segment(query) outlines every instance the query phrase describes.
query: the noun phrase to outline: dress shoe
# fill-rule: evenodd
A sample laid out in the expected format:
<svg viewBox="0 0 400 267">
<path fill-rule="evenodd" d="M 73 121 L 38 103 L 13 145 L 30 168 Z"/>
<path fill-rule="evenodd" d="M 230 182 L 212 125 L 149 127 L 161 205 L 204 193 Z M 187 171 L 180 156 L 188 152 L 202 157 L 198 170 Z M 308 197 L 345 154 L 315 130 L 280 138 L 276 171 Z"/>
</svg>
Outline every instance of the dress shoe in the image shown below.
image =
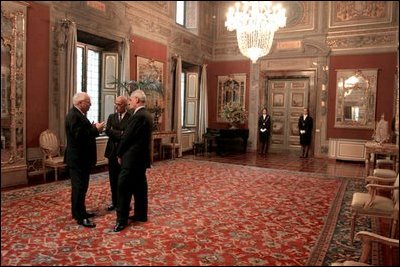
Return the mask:
<svg viewBox="0 0 400 267">
<path fill-rule="evenodd" d="M 126 224 L 118 223 L 117 223 L 114 228 L 113 231 L 115 232 L 119 232 L 123 230 L 126 226 Z"/>
<path fill-rule="evenodd" d="M 127 218 L 133 222 L 147 222 L 147 218 L 144 218 L 138 217 L 134 215 L 132 216 L 130 216 Z"/>
<path fill-rule="evenodd" d="M 86 218 L 82 220 L 78 220 L 77 222 L 78 224 L 83 226 L 86 227 L 93 228 L 97 226 L 93 223 L 93 222 Z"/>
<path fill-rule="evenodd" d="M 110 204 L 107 208 L 107 211 L 110 211 L 115 210 L 115 206 L 111 204 L 111 206 Z"/>
</svg>

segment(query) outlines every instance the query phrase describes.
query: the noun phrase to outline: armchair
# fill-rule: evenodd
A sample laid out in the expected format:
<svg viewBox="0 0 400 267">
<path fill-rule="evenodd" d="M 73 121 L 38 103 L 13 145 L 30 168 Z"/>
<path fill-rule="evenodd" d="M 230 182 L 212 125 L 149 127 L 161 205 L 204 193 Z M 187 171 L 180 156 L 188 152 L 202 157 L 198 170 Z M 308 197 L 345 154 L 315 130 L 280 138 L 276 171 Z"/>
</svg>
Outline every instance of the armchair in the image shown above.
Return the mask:
<svg viewBox="0 0 400 267">
<path fill-rule="evenodd" d="M 46 167 L 54 168 L 55 174 L 55 180 L 58 181 L 58 169 L 66 166 L 63 155 L 61 153 L 61 147 L 57 137 L 51 130 L 47 129 L 40 134 L 39 141 L 40 147 L 43 154 L 42 166 L 43 166 L 44 181 L 46 182 Z"/>
<path fill-rule="evenodd" d="M 335 262 L 330 265 L 333 266 L 369 266 L 367 263 L 369 259 L 372 245 L 372 242 L 376 242 L 389 246 L 398 248 L 399 246 L 399 240 L 386 237 L 373 233 L 365 231 L 361 231 L 356 234 L 356 238 L 361 239 L 362 245 L 362 251 L 361 256 L 358 262 L 354 261 Z"/>
<path fill-rule="evenodd" d="M 351 205 L 351 214 L 352 212 L 351 224 L 350 239 L 352 245 L 353 243 L 355 227 L 355 224 L 357 216 L 367 216 L 379 218 L 389 219 L 392 221 L 391 226 L 390 237 L 394 237 L 396 232 L 397 224 L 399 217 L 399 175 L 397 175 L 394 185 L 390 186 L 373 183 L 367 185 L 368 193 L 364 193 L 358 192 L 353 194 L 353 197 Z M 386 197 L 377 195 L 377 189 L 382 190 L 391 191 L 391 197 Z"/>
</svg>

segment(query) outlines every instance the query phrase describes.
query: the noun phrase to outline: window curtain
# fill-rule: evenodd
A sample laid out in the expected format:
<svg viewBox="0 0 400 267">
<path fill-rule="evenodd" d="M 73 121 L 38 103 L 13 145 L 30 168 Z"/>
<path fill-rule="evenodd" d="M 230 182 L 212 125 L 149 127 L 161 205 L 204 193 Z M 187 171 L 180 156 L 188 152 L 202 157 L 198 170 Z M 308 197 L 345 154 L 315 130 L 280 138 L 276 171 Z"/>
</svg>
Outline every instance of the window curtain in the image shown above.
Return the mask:
<svg viewBox="0 0 400 267">
<path fill-rule="evenodd" d="M 59 43 L 60 50 L 60 65 L 59 69 L 60 73 L 60 78 L 59 82 L 60 94 L 58 115 L 60 140 L 62 144 L 66 144 L 65 123 L 65 117 L 69 110 L 72 106 L 72 100 L 73 96 L 76 92 L 76 58 L 77 32 L 76 23 L 69 21 L 63 21 L 61 27 L 59 34 L 60 39 L 62 43 Z"/>
<path fill-rule="evenodd" d="M 201 142 L 203 141 L 203 134 L 207 132 L 206 131 L 208 127 L 208 106 L 207 85 L 207 65 L 203 64 L 202 68 L 200 84 L 200 90 L 199 111 L 199 122 L 197 136 L 198 141 Z"/>
<path fill-rule="evenodd" d="M 181 56 L 177 56 L 176 61 L 175 82 L 175 94 L 174 103 L 175 101 L 174 110 L 174 123 L 173 127 L 176 132 L 177 136 L 176 137 L 176 143 L 179 143 L 180 147 L 179 148 L 178 158 L 182 156 L 182 139 L 181 112 L 181 81 L 182 67 L 182 63 Z"/>
<path fill-rule="evenodd" d="M 129 38 L 125 38 L 121 46 L 122 61 L 121 64 L 121 82 L 129 81 L 130 79 L 130 42 Z M 123 95 L 129 97 L 128 92 L 124 89 L 122 88 L 118 88 L 117 96 L 118 95 Z"/>
</svg>

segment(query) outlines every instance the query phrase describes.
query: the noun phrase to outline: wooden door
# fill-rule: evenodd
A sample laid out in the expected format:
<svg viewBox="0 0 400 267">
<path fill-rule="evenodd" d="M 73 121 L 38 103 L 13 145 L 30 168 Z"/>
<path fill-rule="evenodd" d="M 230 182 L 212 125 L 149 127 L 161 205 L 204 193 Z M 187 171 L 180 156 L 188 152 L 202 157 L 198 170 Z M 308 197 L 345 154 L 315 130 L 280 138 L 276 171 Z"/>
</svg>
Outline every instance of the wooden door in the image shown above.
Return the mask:
<svg viewBox="0 0 400 267">
<path fill-rule="evenodd" d="M 268 81 L 269 95 L 268 97 L 269 101 L 269 113 L 271 116 L 272 125 L 271 126 L 271 149 L 282 150 L 300 150 L 298 123 L 299 118 L 303 112 L 303 107 L 308 107 L 309 95 L 309 78 L 291 78 L 289 79 L 272 79 Z"/>
</svg>

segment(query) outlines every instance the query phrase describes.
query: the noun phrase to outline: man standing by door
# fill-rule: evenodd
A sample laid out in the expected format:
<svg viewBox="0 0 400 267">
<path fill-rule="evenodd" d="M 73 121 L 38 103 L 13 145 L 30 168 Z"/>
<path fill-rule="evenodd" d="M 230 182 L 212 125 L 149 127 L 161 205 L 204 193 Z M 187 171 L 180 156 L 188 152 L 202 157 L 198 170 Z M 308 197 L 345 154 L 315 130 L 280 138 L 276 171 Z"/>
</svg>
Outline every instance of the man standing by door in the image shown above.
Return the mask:
<svg viewBox="0 0 400 267">
<path fill-rule="evenodd" d="M 302 154 L 299 158 L 307 158 L 311 141 L 313 125 L 313 120 L 309 115 L 309 110 L 308 108 L 304 108 L 303 113 L 303 115 L 299 117 L 298 125 L 300 137 L 300 143 L 302 147 Z"/>
<path fill-rule="evenodd" d="M 116 154 L 119 143 L 126 128 L 129 122 L 131 115 L 127 110 L 127 98 L 124 96 L 118 96 L 115 101 L 116 112 L 109 115 L 106 126 L 105 132 L 109 138 L 107 144 L 104 157 L 108 158 L 109 182 L 110 182 L 111 196 L 112 202 L 107 208 L 108 212 L 114 210 L 117 205 L 117 194 L 118 178 L 120 171 L 121 167 L 118 162 Z"/>
</svg>

